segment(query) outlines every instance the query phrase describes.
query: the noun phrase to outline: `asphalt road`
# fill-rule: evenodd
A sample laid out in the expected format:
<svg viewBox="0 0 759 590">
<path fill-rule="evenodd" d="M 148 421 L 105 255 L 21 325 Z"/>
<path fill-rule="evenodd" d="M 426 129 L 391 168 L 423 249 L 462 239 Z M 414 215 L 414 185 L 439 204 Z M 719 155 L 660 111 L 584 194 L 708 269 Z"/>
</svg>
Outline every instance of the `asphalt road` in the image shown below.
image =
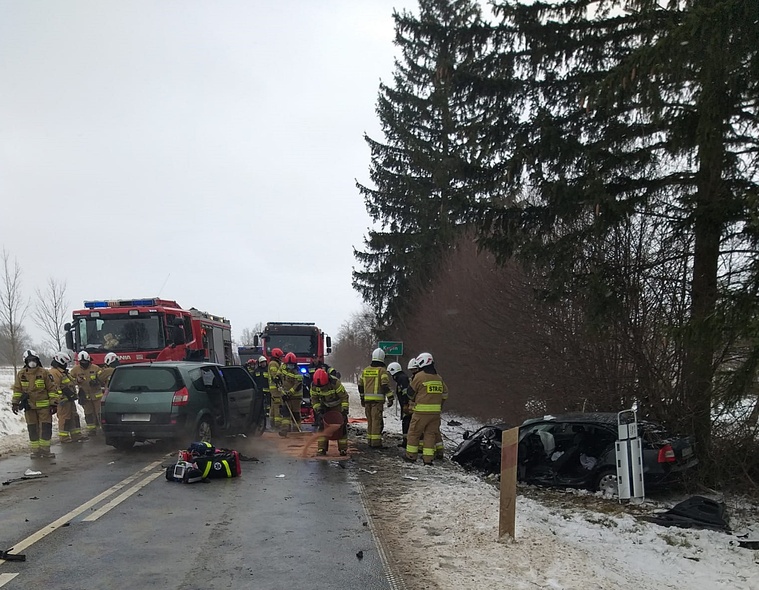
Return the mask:
<svg viewBox="0 0 759 590">
<path fill-rule="evenodd" d="M 80 590 L 86 588 L 236 589 L 335 588 L 392 589 L 396 587 L 364 505 L 361 487 L 350 460 L 312 458 L 308 435 L 297 435 L 284 439 L 266 433 L 262 438 L 214 441 L 217 445 L 236 449 L 260 461 L 242 463 L 243 477 L 189 485 L 165 481 L 165 467 L 173 462 L 177 450 L 170 444 L 140 445 L 127 452 L 116 451 L 98 439 L 80 444 L 53 447 L 56 460 L 32 460 L 25 454 L 0 458 L 0 483 L 23 475 L 27 468 L 39 470 L 47 477 L 38 480 L 13 482 L 0 487 L 0 549 L 26 555 L 26 562 L 0 561 L 0 586 L 5 590 L 40 588 Z"/>
</svg>

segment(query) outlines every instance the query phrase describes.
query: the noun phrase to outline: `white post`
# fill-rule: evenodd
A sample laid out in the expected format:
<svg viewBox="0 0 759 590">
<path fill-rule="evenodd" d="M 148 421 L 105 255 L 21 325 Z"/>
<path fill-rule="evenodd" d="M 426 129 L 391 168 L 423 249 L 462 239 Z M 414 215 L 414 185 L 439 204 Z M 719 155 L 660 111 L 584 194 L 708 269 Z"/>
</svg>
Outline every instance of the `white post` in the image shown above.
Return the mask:
<svg viewBox="0 0 759 590">
<path fill-rule="evenodd" d="M 645 496 L 643 473 L 643 464 L 642 441 L 638 433 L 637 413 L 635 409 L 618 412 L 618 440 L 615 445 L 618 489 L 618 497 L 620 501 L 634 498 L 642 500 Z M 623 414 L 629 414 L 632 413 L 632 421 L 627 418 L 623 423 Z"/>
</svg>

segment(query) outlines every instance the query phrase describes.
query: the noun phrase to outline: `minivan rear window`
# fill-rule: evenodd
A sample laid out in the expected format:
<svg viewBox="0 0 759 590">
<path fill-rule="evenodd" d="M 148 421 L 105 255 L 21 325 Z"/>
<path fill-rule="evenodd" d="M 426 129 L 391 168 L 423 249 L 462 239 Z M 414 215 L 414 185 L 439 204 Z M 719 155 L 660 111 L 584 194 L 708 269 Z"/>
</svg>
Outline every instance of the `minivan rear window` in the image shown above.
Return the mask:
<svg viewBox="0 0 759 590">
<path fill-rule="evenodd" d="M 146 367 L 133 367 L 118 369 L 114 372 L 109 389 L 113 391 L 127 392 L 132 391 L 152 391 L 156 392 L 177 391 L 183 386 L 181 377 L 175 369 L 167 367 L 144 366 Z"/>
</svg>

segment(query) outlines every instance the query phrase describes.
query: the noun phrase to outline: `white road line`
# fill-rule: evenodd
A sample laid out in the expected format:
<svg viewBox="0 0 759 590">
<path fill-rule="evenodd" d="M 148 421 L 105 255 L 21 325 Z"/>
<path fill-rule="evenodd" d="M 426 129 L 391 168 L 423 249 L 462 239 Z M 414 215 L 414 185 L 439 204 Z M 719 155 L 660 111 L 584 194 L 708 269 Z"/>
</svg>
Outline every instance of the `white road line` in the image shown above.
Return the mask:
<svg viewBox="0 0 759 590">
<path fill-rule="evenodd" d="M 91 522 L 96 520 L 151 482 L 165 473 L 161 471 L 148 476 L 139 483 L 133 486 L 82 520 L 85 522 Z"/>
<path fill-rule="evenodd" d="M 20 574 L 16 573 L 2 573 L 4 574 L 0 574 L 0 587 L 4 586 L 4 585 L 12 580 L 17 576 Z"/>
<path fill-rule="evenodd" d="M 10 550 L 15 553 L 19 553 L 56 530 L 62 525 L 94 506 L 137 479 L 144 473 L 152 470 L 161 465 L 162 461 L 157 461 L 152 463 L 108 489 L 102 493 L 69 512 L 45 527 L 34 533 L 25 539 L 13 545 Z M 0 565 L 4 564 L 6 560 L 0 560 Z"/>
</svg>

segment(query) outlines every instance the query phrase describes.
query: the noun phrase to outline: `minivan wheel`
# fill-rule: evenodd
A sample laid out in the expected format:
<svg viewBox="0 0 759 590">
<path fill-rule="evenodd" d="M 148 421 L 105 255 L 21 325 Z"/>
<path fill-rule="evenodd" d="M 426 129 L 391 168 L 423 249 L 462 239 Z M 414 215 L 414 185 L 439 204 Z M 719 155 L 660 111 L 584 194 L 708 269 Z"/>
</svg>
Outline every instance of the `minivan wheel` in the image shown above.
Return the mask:
<svg viewBox="0 0 759 590">
<path fill-rule="evenodd" d="M 195 431 L 195 441 L 200 442 L 211 442 L 212 434 L 212 428 L 211 424 L 208 419 L 204 418 L 198 424 Z"/>
<path fill-rule="evenodd" d="M 605 496 L 614 496 L 618 495 L 618 486 L 616 469 L 604 469 L 597 477 L 595 489 L 600 492 Z"/>
<path fill-rule="evenodd" d="M 118 450 L 122 451 L 126 451 L 132 449 L 135 443 L 135 440 L 130 438 L 114 438 L 116 439 L 111 439 L 107 442 Z"/>
</svg>

